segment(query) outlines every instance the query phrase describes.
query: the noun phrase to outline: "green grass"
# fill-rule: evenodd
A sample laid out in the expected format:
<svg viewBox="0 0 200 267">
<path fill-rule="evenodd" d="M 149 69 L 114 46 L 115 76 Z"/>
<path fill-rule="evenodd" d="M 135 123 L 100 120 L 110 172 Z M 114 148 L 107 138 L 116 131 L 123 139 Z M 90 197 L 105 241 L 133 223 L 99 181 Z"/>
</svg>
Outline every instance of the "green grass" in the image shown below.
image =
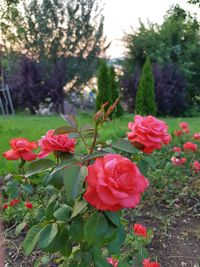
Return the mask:
<svg viewBox="0 0 200 267">
<path fill-rule="evenodd" d="M 0 116 L 0 130 L 1 134 L 0 149 L 0 154 L 5 151 L 9 149 L 9 140 L 12 138 L 21 137 L 25 137 L 31 140 L 35 140 L 40 139 L 41 136 L 45 134 L 48 129 L 57 129 L 55 128 L 66 125 L 60 116 L 51 116 L 47 117 L 33 116 L 22 116 L 19 115 L 15 116 Z M 124 137 L 128 131 L 127 126 L 128 122 L 133 120 L 133 115 L 129 114 L 119 119 L 116 119 L 103 125 L 100 131 L 100 140 L 105 141 L 111 139 L 115 140 L 120 137 Z M 178 122 L 184 121 L 189 123 L 191 132 L 195 132 L 200 131 L 200 118 L 169 118 L 165 119 L 169 126 L 169 131 L 173 133 L 173 130 L 178 128 Z M 10 171 L 17 167 L 17 163 L 8 161 L 2 157 L 0 157 L 0 172 L 3 173 Z M 88 123 L 92 124 L 92 114 L 86 113 L 82 113 L 78 115 L 78 123 L 81 125 Z"/>
</svg>

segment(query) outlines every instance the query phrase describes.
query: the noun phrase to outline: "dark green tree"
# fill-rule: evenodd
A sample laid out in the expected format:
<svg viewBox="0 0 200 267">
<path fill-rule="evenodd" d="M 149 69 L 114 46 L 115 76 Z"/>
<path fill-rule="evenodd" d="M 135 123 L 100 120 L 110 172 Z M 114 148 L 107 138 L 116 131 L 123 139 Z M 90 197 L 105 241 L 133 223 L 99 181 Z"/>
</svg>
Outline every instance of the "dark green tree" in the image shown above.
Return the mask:
<svg viewBox="0 0 200 267">
<path fill-rule="evenodd" d="M 187 100 L 190 105 L 192 105 L 196 96 L 200 95 L 200 76 L 197 74 L 200 73 L 200 62 L 199 64 L 200 52 L 199 46 L 200 40 L 200 32 L 199 34 L 200 25 L 195 15 L 186 11 L 178 5 L 176 5 L 171 7 L 164 18 L 164 21 L 162 25 L 154 24 L 150 22 L 147 26 L 141 22 L 139 28 L 132 33 L 125 35 L 124 39 L 127 50 L 127 54 L 124 66 L 125 75 L 132 75 L 138 65 L 141 69 L 147 56 L 148 55 L 152 63 L 158 63 L 162 68 L 166 64 L 176 64 L 186 80 L 186 86 Z"/>
<path fill-rule="evenodd" d="M 103 34 L 104 18 L 101 13 L 101 8 L 98 0 L 33 0 L 29 1 L 15 0 L 21 5 L 8 5 L 7 2 L 13 2 L 10 0 L 3 0 L 5 4 L 1 12 L 5 17 L 1 24 L 3 25 L 5 43 L 9 44 L 10 32 L 6 28 L 12 29 L 12 44 L 11 48 L 20 55 L 22 50 L 28 57 L 45 64 L 47 68 L 47 73 L 50 73 L 52 65 L 56 65 L 59 61 L 65 62 L 66 71 L 65 79 L 68 89 L 76 88 L 78 91 L 82 84 L 86 83 L 95 73 L 98 67 L 99 61 L 99 56 L 103 55 L 106 48 Z M 17 21 L 12 22 L 14 10 L 16 11 Z M 8 8 L 11 15 L 6 17 Z"/>
<path fill-rule="evenodd" d="M 102 104 L 103 104 L 108 101 L 110 105 L 111 103 L 111 98 L 110 83 L 110 79 L 107 64 L 105 60 L 102 60 L 99 67 L 97 75 L 98 95 L 97 93 L 96 104 L 96 110 L 99 110 Z"/>
<path fill-rule="evenodd" d="M 147 58 L 143 67 L 142 72 L 141 78 L 139 84 L 136 96 L 135 110 L 137 114 L 142 115 L 147 115 L 151 114 L 152 115 L 156 115 L 157 107 L 156 109 L 155 96 L 155 91 L 154 80 L 151 63 L 148 57 Z"/>
<path fill-rule="evenodd" d="M 114 67 L 112 65 L 109 69 L 109 74 L 110 84 L 109 82 L 111 97 L 111 104 L 113 104 L 118 97 L 119 99 L 119 81 L 118 83 Z M 114 117 L 118 117 L 122 115 L 123 113 L 123 109 L 119 101 L 115 109 L 112 114 Z"/>
</svg>

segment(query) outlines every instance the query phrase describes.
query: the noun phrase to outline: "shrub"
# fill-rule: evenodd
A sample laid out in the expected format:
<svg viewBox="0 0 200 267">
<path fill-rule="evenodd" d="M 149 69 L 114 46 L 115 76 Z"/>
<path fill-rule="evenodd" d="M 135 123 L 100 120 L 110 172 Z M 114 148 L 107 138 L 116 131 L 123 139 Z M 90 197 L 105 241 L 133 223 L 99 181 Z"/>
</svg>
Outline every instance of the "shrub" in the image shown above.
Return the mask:
<svg viewBox="0 0 200 267">
<path fill-rule="evenodd" d="M 186 85 L 185 80 L 177 65 L 173 64 L 165 64 L 162 68 L 159 64 L 155 63 L 153 65 L 153 69 L 155 84 L 155 89 L 157 108 L 157 115 L 172 115 L 176 116 L 181 114 L 185 111 L 187 107 L 186 94 Z M 124 77 L 121 83 L 123 90 L 123 95 L 126 102 L 128 108 L 128 112 L 133 112 L 135 105 L 135 100 L 139 81 L 141 72 L 139 67 L 136 67 L 133 77 Z"/>
<path fill-rule="evenodd" d="M 109 69 L 110 88 L 111 96 L 111 104 L 112 102 L 112 105 L 119 96 L 119 84 L 117 80 L 116 82 L 116 74 L 113 66 L 112 65 Z M 122 115 L 123 114 L 123 110 L 122 107 L 119 102 L 118 102 L 115 109 L 113 113 L 114 116 L 118 117 Z"/>
<path fill-rule="evenodd" d="M 97 76 L 98 82 L 98 92 L 96 100 L 96 110 L 99 110 L 102 104 L 108 101 L 110 104 L 111 100 L 111 95 L 109 83 L 109 77 L 108 68 L 105 60 L 102 60 L 99 67 Z"/>
<path fill-rule="evenodd" d="M 143 67 L 141 78 L 139 84 L 138 91 L 137 91 L 135 107 L 136 113 L 142 115 L 146 115 L 150 114 L 155 115 L 156 113 L 155 93 L 154 80 L 151 64 L 149 58 L 147 57 L 146 61 Z"/>
</svg>

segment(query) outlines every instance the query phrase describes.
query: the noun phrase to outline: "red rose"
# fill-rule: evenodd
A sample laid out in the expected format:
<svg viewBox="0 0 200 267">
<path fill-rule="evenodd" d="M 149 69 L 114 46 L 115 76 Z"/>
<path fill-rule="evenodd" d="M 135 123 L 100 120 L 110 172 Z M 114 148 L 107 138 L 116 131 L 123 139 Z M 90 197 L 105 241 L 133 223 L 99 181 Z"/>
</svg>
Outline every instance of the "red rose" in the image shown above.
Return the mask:
<svg viewBox="0 0 200 267">
<path fill-rule="evenodd" d="M 183 129 L 188 129 L 189 125 L 189 124 L 185 122 L 181 122 L 180 124 L 179 122 L 179 126 Z"/>
<path fill-rule="evenodd" d="M 194 139 L 196 140 L 200 140 L 200 133 L 195 133 L 193 136 Z"/>
<path fill-rule="evenodd" d="M 141 195 L 147 187 L 149 183 L 147 179 L 141 174 L 136 164 L 126 158 L 116 154 L 109 154 L 101 158 L 96 159 L 93 165 L 88 165 L 88 176 L 86 177 L 87 185 L 87 189 L 84 195 L 85 200 L 95 207 L 100 210 L 104 210 L 115 211 L 125 208 L 133 208 L 138 205 Z"/>
<path fill-rule="evenodd" d="M 9 204 L 4 204 L 3 207 L 3 209 L 7 209 L 9 206 Z"/>
<path fill-rule="evenodd" d="M 175 130 L 174 133 L 175 136 L 181 136 L 183 134 L 183 130 Z"/>
<path fill-rule="evenodd" d="M 149 257 L 148 259 L 144 259 L 143 262 L 143 267 L 160 267 L 160 264 L 156 262 L 150 262 L 150 261 Z"/>
<path fill-rule="evenodd" d="M 55 151 L 59 151 L 69 153 L 74 153 L 76 141 L 76 139 L 68 137 L 68 134 L 54 134 L 55 130 L 50 130 L 45 134 L 47 135 L 43 136 L 39 142 L 39 146 L 43 149 L 42 150 L 38 155 L 39 158 L 43 158 L 47 156 L 52 152 Z"/>
<path fill-rule="evenodd" d="M 175 147 L 174 146 L 173 151 L 179 153 L 181 152 L 181 148 L 177 147 Z"/>
<path fill-rule="evenodd" d="M 140 236 L 147 237 L 147 231 L 146 227 L 142 226 L 144 225 L 138 224 L 134 224 L 133 228 L 134 232 L 134 234 Z"/>
<path fill-rule="evenodd" d="M 186 158 L 177 158 L 173 156 L 171 159 L 173 165 L 175 166 L 179 166 L 184 164 L 187 160 Z"/>
<path fill-rule="evenodd" d="M 17 199 L 12 199 L 9 204 L 11 207 L 12 207 L 19 203 L 20 201 Z"/>
<path fill-rule="evenodd" d="M 164 121 L 159 120 L 154 117 L 150 115 L 146 117 L 143 117 L 137 114 L 134 118 L 134 122 L 129 122 L 128 127 L 128 128 L 132 131 L 127 133 L 128 138 L 133 145 L 142 150 L 146 153 L 151 153 L 156 149 L 161 149 L 163 144 L 167 144 L 169 143 L 171 138 L 167 131 L 168 131 L 168 127 Z"/>
<path fill-rule="evenodd" d="M 9 160 L 17 160 L 21 158 L 26 161 L 31 161 L 36 159 L 37 155 L 32 152 L 32 150 L 36 149 L 38 146 L 36 142 L 30 142 L 28 139 L 24 138 L 16 138 L 10 140 L 10 145 L 12 149 L 7 151 L 3 153 L 3 156 Z"/>
<path fill-rule="evenodd" d="M 192 152 L 190 151 L 195 152 L 197 151 L 197 145 L 193 143 L 189 142 L 186 142 L 183 146 L 183 150 L 186 152 Z"/>
<path fill-rule="evenodd" d="M 34 208 L 33 207 L 32 203 L 26 202 L 25 204 L 25 208 L 26 207 L 30 209 Z"/>
<path fill-rule="evenodd" d="M 198 161 L 194 161 L 193 164 L 193 168 L 196 173 L 200 172 L 200 163 Z"/>
<path fill-rule="evenodd" d="M 114 267 L 118 267 L 119 260 L 114 259 L 111 257 L 109 258 L 108 256 L 107 261 L 107 262 L 113 266 Z"/>
</svg>

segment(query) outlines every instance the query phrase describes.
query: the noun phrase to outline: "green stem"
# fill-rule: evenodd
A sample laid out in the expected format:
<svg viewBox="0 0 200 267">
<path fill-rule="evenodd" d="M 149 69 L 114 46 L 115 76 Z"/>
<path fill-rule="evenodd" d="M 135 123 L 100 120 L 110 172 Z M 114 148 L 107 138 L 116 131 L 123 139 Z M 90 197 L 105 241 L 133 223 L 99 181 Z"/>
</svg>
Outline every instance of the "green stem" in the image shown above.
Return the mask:
<svg viewBox="0 0 200 267">
<path fill-rule="evenodd" d="M 89 152 L 89 155 L 92 154 L 96 144 L 97 137 L 98 127 L 98 123 L 95 124 L 95 129 L 93 142 Z"/>
<path fill-rule="evenodd" d="M 79 134 L 79 135 L 84 144 L 86 149 L 88 153 L 90 152 L 89 148 L 84 138 L 81 133 L 80 131 Z"/>
</svg>

